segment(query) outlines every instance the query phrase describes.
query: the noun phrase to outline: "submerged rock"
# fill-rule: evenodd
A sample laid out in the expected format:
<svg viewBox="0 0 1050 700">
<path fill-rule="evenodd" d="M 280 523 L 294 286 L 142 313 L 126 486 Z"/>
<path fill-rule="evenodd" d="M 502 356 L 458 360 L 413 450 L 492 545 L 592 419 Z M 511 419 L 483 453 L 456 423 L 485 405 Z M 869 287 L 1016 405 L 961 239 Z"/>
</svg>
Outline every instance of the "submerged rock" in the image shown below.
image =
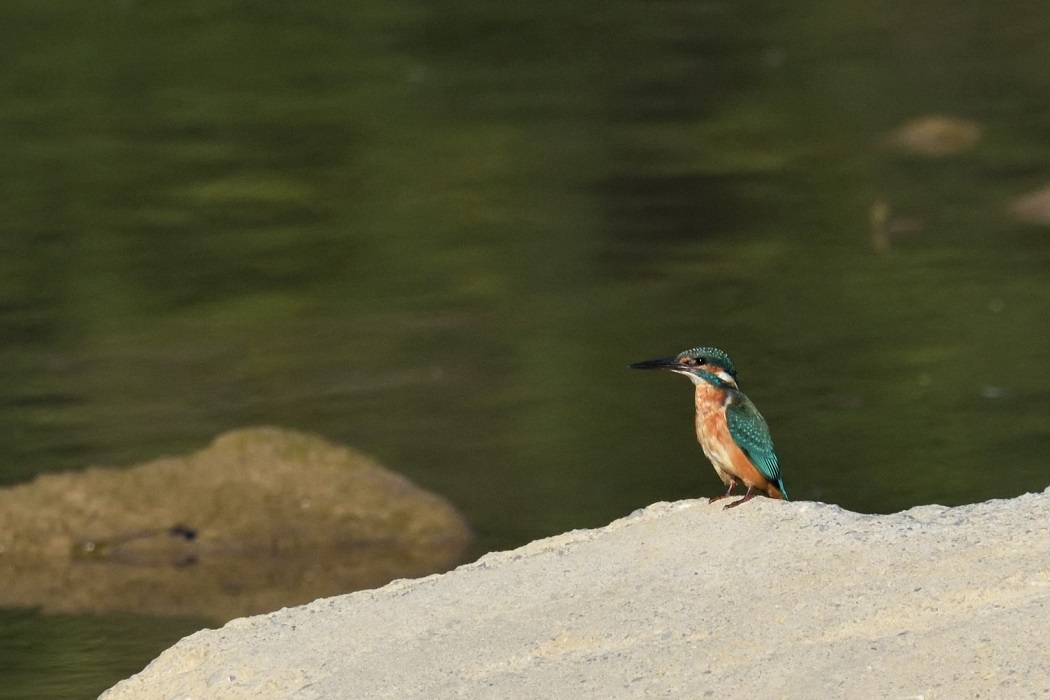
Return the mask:
<svg viewBox="0 0 1050 700">
<path fill-rule="evenodd" d="M 201 616 L 219 620 L 280 608 L 325 596 L 383 585 L 394 579 L 445 571 L 460 561 L 473 536 L 464 520 L 449 503 L 352 450 L 310 435 L 274 428 L 253 428 L 226 433 L 205 449 L 185 457 L 167 458 L 129 469 L 90 468 L 85 471 L 42 476 L 30 483 L 0 490 L 0 607 L 37 606 L 52 612 L 102 612 L 123 611 Z"/>
<path fill-rule="evenodd" d="M 1012 217 L 1022 222 L 1044 226 L 1050 226 L 1050 185 L 1039 190 L 1016 198 L 1009 203 L 1008 212 Z"/>
<path fill-rule="evenodd" d="M 896 150 L 916 155 L 933 158 L 954 155 L 969 150 L 977 144 L 982 134 L 982 126 L 975 122 L 951 116 L 931 115 L 909 121 L 897 128 L 885 138 L 886 145 Z"/>
</svg>

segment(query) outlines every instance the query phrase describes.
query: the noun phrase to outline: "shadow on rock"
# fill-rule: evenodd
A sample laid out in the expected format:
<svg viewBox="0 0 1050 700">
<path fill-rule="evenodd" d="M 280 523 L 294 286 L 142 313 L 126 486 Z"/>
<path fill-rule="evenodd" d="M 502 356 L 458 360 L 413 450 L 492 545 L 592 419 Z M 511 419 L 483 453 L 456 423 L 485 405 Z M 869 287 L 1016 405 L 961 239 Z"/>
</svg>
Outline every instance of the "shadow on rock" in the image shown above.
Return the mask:
<svg viewBox="0 0 1050 700">
<path fill-rule="evenodd" d="M 37 606 L 49 612 L 134 612 L 171 615 L 197 615 L 221 621 L 307 602 L 316 598 L 381 586 L 392 580 L 446 571 L 460 562 L 473 537 L 465 521 L 449 503 L 352 450 L 309 435 L 273 428 L 254 428 L 226 433 L 205 449 L 186 457 L 163 459 L 129 469 L 92 468 L 81 472 L 41 476 L 31 483 L 0 490 L 0 607 Z"/>
</svg>

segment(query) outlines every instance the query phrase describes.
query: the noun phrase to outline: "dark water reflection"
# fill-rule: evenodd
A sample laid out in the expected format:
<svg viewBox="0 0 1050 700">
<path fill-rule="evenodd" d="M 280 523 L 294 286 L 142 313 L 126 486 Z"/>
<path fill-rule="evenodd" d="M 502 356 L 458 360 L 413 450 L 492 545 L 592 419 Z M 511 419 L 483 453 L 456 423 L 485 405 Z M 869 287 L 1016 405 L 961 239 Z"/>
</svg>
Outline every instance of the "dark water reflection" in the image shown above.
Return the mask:
<svg viewBox="0 0 1050 700">
<path fill-rule="evenodd" d="M 45 471 L 134 461 L 198 448 L 226 429 L 264 422 L 309 430 L 360 448 L 455 502 L 478 529 L 482 549 L 509 547 L 566 529 L 600 525 L 651 502 L 711 494 L 719 485 L 691 437 L 689 385 L 681 378 L 631 374 L 626 363 L 705 343 L 731 351 L 746 389 L 771 423 L 791 494 L 871 513 L 1005 497 L 1046 487 L 1050 428 L 1050 336 L 1046 331 L 1050 234 L 1006 217 L 1009 200 L 1050 182 L 1050 65 L 1044 59 L 1050 16 L 1034 1 L 991 6 L 809 3 L 786 13 L 773 3 L 565 3 L 543 6 L 483 3 L 327 3 L 42 4 L 16 0 L 0 8 L 0 221 L 0 480 L 11 484 Z M 904 121 L 929 114 L 958 115 L 981 124 L 981 142 L 951 158 L 927 159 L 885 149 L 883 136 Z M 878 203 L 916 226 L 878 254 L 869 235 L 869 215 Z"/>
</svg>

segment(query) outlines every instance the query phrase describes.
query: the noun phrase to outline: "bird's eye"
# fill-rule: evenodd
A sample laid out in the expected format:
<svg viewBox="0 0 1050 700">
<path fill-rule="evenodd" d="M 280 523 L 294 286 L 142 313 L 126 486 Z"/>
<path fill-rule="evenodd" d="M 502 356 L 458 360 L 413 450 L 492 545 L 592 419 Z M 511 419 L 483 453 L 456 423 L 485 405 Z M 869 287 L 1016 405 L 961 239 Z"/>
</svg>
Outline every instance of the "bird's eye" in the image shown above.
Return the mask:
<svg viewBox="0 0 1050 700">
<path fill-rule="evenodd" d="M 695 364 L 700 365 L 706 364 L 706 359 L 702 357 L 697 357 L 695 360 Z"/>
</svg>

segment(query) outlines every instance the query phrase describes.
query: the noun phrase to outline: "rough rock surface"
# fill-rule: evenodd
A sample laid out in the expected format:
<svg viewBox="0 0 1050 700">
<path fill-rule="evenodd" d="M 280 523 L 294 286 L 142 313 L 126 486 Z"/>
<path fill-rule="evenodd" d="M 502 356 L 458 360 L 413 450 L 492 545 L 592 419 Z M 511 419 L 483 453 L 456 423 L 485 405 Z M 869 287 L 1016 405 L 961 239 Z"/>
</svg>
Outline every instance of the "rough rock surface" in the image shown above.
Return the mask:
<svg viewBox="0 0 1050 700">
<path fill-rule="evenodd" d="M 380 589 L 326 599 L 196 633 L 169 649 L 139 674 L 107 691 L 103 700 L 267 698 L 911 698 L 1046 698 L 1050 689 L 1050 490 L 1044 493 L 956 508 L 927 506 L 888 516 L 858 515 L 826 504 L 757 500 L 733 511 L 703 502 L 660 503 L 599 530 L 573 532 L 488 556 L 447 574 L 394 582 Z"/>
</svg>

